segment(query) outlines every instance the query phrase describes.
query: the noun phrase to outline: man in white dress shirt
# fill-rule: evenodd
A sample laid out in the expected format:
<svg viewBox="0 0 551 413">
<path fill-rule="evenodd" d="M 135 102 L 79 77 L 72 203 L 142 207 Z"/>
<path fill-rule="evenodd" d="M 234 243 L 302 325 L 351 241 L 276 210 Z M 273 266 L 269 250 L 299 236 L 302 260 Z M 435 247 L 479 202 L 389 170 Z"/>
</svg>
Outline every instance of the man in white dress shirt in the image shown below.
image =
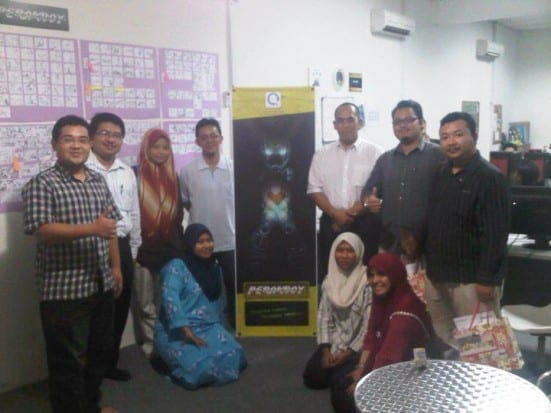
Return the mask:
<svg viewBox="0 0 551 413">
<path fill-rule="evenodd" d="M 377 159 L 382 152 L 382 148 L 365 140 L 359 138 L 359 132 L 364 123 L 358 107 L 354 103 L 346 102 L 338 106 L 335 111 L 334 127 L 339 136 L 339 140 L 323 147 L 315 153 L 310 167 L 307 193 L 311 196 L 315 203 L 323 212 L 319 224 L 318 247 L 318 262 L 320 270 L 320 276 L 324 277 L 327 271 L 328 257 L 332 243 L 339 234 L 346 231 L 354 232 L 361 238 L 365 245 L 365 261 L 377 252 L 378 235 L 380 227 L 380 222 L 378 217 L 368 211 L 362 204 L 360 199 L 362 189 L 373 168 Z"/>
<path fill-rule="evenodd" d="M 221 146 L 223 139 L 218 120 L 211 118 L 203 118 L 196 125 L 195 129 L 196 143 L 201 149 L 201 156 L 184 166 L 181 171 L 179 177 L 182 199 L 185 207 L 189 212 L 189 223 L 201 223 L 208 227 L 212 233 L 214 241 L 214 254 L 222 269 L 227 298 L 226 315 L 231 328 L 235 328 L 235 217 L 233 171 L 233 164 L 231 160 L 221 154 Z"/>
<path fill-rule="evenodd" d="M 117 222 L 117 232 L 123 281 L 123 290 L 115 303 L 114 330 L 114 339 L 111 359 L 105 377 L 120 381 L 127 381 L 132 377 L 129 371 L 117 368 L 119 349 L 129 310 L 134 272 L 134 264 L 141 241 L 140 215 L 136 177 L 132 169 L 118 158 L 117 155 L 121 148 L 125 132 L 125 126 L 121 118 L 111 113 L 98 113 L 92 119 L 90 125 L 90 133 L 92 150 L 86 164 L 92 169 L 102 174 L 106 180 L 115 202 L 123 218 Z"/>
</svg>

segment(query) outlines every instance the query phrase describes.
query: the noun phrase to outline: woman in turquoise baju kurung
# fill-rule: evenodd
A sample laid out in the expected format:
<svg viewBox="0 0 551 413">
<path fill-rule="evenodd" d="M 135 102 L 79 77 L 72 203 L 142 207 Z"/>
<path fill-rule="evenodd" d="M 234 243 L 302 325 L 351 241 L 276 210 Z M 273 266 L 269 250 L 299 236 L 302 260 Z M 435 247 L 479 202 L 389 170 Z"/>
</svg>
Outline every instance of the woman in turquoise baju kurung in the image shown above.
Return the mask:
<svg viewBox="0 0 551 413">
<path fill-rule="evenodd" d="M 209 230 L 201 224 L 192 224 L 187 227 L 184 237 L 186 248 L 183 257 L 171 260 L 161 271 L 162 286 L 161 293 L 161 311 L 155 327 L 155 347 L 158 354 L 168 366 L 172 378 L 187 388 L 192 389 L 207 385 L 221 385 L 238 379 L 240 372 L 246 367 L 246 359 L 242 348 L 235 339 L 221 324 L 224 317 L 223 309 L 225 301 L 222 286 L 222 275 L 219 266 L 212 255 L 213 249 L 213 241 Z"/>
</svg>

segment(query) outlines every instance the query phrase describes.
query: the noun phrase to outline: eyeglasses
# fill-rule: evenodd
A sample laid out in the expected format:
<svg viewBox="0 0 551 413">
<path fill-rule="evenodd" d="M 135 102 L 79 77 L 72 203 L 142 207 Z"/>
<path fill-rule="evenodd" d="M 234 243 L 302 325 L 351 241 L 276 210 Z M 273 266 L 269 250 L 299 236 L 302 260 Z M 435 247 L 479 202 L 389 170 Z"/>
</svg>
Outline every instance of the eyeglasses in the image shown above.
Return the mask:
<svg viewBox="0 0 551 413">
<path fill-rule="evenodd" d="M 99 130 L 96 134 L 96 136 L 104 137 L 112 137 L 116 139 L 122 139 L 123 137 L 122 133 L 116 131 L 112 131 L 103 129 L 101 130 Z"/>
<path fill-rule="evenodd" d="M 91 142 L 88 136 L 80 136 L 64 135 L 60 137 L 59 136 L 58 142 L 62 145 L 69 145 L 77 143 L 83 145 L 87 145 Z"/>
<path fill-rule="evenodd" d="M 212 133 L 210 134 L 203 134 L 198 136 L 199 139 L 204 140 L 211 138 L 210 139 L 214 140 L 222 136 L 216 133 Z"/>
<path fill-rule="evenodd" d="M 392 122 L 393 126 L 397 126 L 408 125 L 414 122 L 419 119 L 416 117 L 410 117 L 402 119 L 397 119 Z"/>
</svg>

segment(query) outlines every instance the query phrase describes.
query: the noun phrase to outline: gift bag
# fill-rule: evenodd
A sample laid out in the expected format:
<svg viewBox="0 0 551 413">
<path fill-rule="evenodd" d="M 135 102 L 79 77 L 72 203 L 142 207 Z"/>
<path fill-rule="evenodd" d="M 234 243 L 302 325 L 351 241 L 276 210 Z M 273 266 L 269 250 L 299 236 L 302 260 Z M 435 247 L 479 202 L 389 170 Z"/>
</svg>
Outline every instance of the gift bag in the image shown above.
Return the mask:
<svg viewBox="0 0 551 413">
<path fill-rule="evenodd" d="M 407 277 L 408 281 L 414 292 L 422 302 L 426 304 L 425 290 L 426 276 L 426 271 L 418 262 L 406 264 Z"/>
<path fill-rule="evenodd" d="M 465 323 L 465 317 L 460 317 L 454 320 L 458 328 L 454 330 L 454 337 L 459 347 L 460 357 L 462 361 L 484 364 L 500 368 L 508 371 L 522 368 L 524 362 L 515 336 L 510 326 L 509 322 L 505 317 L 501 318 L 496 318 L 493 311 L 479 312 L 480 308 L 480 303 L 478 303 L 472 316 L 466 316 L 471 319 L 469 323 Z"/>
</svg>

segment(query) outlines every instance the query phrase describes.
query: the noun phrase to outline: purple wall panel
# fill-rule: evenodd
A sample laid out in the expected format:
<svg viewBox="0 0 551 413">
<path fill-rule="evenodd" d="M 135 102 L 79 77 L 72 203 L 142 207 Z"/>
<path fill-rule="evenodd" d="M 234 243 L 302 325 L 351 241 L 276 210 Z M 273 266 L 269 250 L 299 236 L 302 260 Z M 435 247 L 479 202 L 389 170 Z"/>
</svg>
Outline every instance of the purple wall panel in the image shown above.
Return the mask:
<svg viewBox="0 0 551 413">
<path fill-rule="evenodd" d="M 75 114 L 90 119 L 95 113 L 104 111 L 116 113 L 124 119 L 127 131 L 119 157 L 131 166 L 136 164 L 143 135 L 148 128 L 161 126 L 170 133 L 173 144 L 177 170 L 200 154 L 195 142 L 194 125 L 202 117 L 220 117 L 221 101 L 217 54 L 212 53 L 93 41 L 0 32 L 0 213 L 19 210 L 21 206 L 20 189 L 31 177 L 56 162 L 50 143 L 51 126 L 59 118 L 68 114 Z"/>
<path fill-rule="evenodd" d="M 218 64 L 218 58 L 216 54 L 193 51 L 170 49 L 159 49 L 161 76 L 161 91 L 163 106 L 163 119 L 199 119 L 203 117 L 213 117 L 218 118 L 220 114 L 220 98 Z"/>
<path fill-rule="evenodd" d="M 71 113 L 79 115 L 83 115 L 81 70 L 79 65 L 77 40 L 72 39 L 5 33 L 0 33 L 0 122 L 22 122 L 52 121 L 62 116 Z"/>
<path fill-rule="evenodd" d="M 157 64 L 156 49 L 152 47 L 137 46 L 81 40 L 81 45 L 83 76 L 85 95 L 85 108 L 87 117 L 91 117 L 94 113 L 106 111 L 115 112 L 123 118 L 135 119 L 158 118 L 160 114 L 159 81 Z"/>
</svg>

